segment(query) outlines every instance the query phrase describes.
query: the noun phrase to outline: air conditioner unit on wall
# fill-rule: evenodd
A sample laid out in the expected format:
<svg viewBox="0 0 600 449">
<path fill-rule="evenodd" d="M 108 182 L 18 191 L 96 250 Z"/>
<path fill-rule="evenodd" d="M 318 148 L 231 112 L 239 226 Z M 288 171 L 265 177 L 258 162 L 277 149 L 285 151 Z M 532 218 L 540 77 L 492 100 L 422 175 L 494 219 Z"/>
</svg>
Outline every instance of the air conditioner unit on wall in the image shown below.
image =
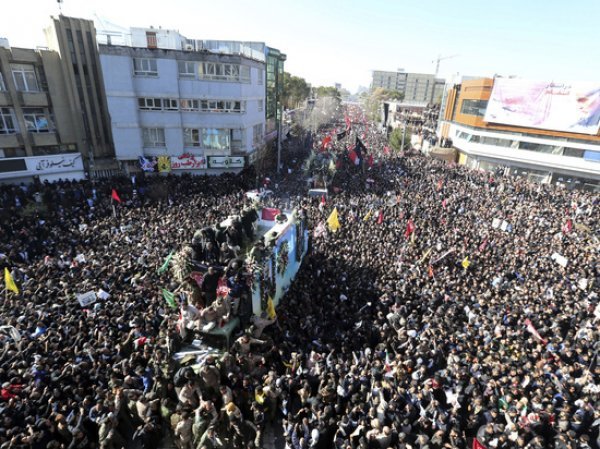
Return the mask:
<svg viewBox="0 0 600 449">
<path fill-rule="evenodd" d="M 188 51 L 193 51 L 194 49 L 193 45 L 191 44 L 185 44 L 185 50 Z"/>
</svg>

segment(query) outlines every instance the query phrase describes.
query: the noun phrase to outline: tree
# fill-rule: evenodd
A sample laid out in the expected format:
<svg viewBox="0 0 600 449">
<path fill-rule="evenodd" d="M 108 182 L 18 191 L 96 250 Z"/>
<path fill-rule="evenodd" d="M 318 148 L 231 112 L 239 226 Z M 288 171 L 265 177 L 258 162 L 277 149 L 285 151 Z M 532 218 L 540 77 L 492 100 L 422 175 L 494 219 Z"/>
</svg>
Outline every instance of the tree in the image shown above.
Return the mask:
<svg viewBox="0 0 600 449">
<path fill-rule="evenodd" d="M 370 120 L 375 121 L 379 121 L 380 118 L 381 106 L 383 102 L 392 100 L 396 101 L 400 101 L 404 99 L 404 94 L 395 90 L 389 90 L 379 87 L 372 90 L 369 94 L 365 94 L 362 98 L 365 103 L 365 110 Z"/>
<path fill-rule="evenodd" d="M 402 136 L 403 132 L 402 128 L 396 128 L 391 134 L 389 140 L 390 144 L 395 151 L 399 151 L 406 150 L 410 149 L 411 134 L 407 127 L 404 132 L 405 132 L 404 139 L 404 147 L 402 150 Z"/>
<path fill-rule="evenodd" d="M 285 109 L 296 109 L 300 103 L 310 96 L 310 86 L 303 78 L 292 75 L 284 71 L 283 90 L 283 94 L 282 98 Z"/>
<path fill-rule="evenodd" d="M 339 91 L 335 87 L 327 86 L 321 86 L 314 88 L 313 92 L 316 98 L 321 98 L 330 97 L 338 100 L 341 101 L 341 95 Z"/>
</svg>

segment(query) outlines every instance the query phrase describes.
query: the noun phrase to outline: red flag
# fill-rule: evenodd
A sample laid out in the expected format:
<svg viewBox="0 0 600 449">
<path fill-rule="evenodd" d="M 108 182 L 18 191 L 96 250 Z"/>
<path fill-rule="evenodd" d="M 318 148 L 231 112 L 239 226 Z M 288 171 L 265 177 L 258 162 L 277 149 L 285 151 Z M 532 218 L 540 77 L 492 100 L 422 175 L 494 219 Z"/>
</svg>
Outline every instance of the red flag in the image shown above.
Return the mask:
<svg viewBox="0 0 600 449">
<path fill-rule="evenodd" d="M 390 150 L 388 146 L 384 146 L 384 154 L 386 155 L 390 155 Z"/>
<path fill-rule="evenodd" d="M 349 153 L 349 157 L 353 163 L 353 164 L 357 165 L 360 163 L 360 159 L 354 149 L 351 149 Z"/>
<path fill-rule="evenodd" d="M 445 210 L 446 209 L 447 203 L 446 199 L 443 199 L 442 202 L 442 206 Z"/>
<path fill-rule="evenodd" d="M 488 239 L 487 241 L 487 237 L 480 245 L 479 248 L 479 252 L 483 252 L 485 249 L 487 245 Z"/>
<path fill-rule="evenodd" d="M 566 223 L 563 225 L 562 230 L 563 233 L 565 234 L 570 233 L 573 227 L 573 223 L 571 219 L 567 219 Z"/>
<path fill-rule="evenodd" d="M 383 211 L 380 208 L 378 216 L 377 221 L 378 224 L 382 224 L 384 219 Z"/>
<path fill-rule="evenodd" d="M 326 201 L 324 193 L 321 198 L 321 204 L 324 205 L 326 204 Z"/>
<path fill-rule="evenodd" d="M 274 221 L 276 216 L 280 214 L 281 212 L 279 209 L 275 208 L 263 208 L 261 214 L 261 219 L 267 221 Z"/>
<path fill-rule="evenodd" d="M 112 193 L 111 195 L 112 199 L 120 203 L 122 202 L 116 190 L 117 189 L 112 189 Z"/>
<path fill-rule="evenodd" d="M 367 162 L 369 167 L 372 167 L 374 164 L 374 159 L 372 154 L 368 156 L 370 157 L 369 158 Z"/>
<path fill-rule="evenodd" d="M 527 326 L 527 331 L 533 335 L 533 336 L 544 344 L 548 342 L 544 339 L 543 339 L 537 330 L 529 319 L 526 319 L 525 322 L 526 328 Z"/>
<path fill-rule="evenodd" d="M 332 138 L 329 134 L 328 136 L 325 137 L 322 142 L 321 148 L 323 151 L 325 150 L 327 145 L 331 142 Z"/>
<path fill-rule="evenodd" d="M 486 449 L 485 446 L 480 443 L 477 439 L 478 438 L 474 438 L 472 446 L 472 449 Z"/>
<path fill-rule="evenodd" d="M 416 228 L 414 224 L 411 219 L 409 219 L 407 225 L 407 227 L 405 233 L 405 238 L 407 238 L 414 232 Z"/>
<path fill-rule="evenodd" d="M 346 127 L 347 131 L 349 131 L 351 126 L 350 118 L 346 115 L 345 116 Z"/>
</svg>

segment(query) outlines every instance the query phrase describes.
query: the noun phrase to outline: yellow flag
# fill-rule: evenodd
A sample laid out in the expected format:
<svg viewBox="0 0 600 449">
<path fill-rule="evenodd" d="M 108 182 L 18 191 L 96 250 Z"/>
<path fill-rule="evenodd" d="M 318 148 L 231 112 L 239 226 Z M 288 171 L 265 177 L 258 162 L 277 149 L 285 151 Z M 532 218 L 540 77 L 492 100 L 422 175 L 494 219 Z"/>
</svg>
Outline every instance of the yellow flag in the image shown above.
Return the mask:
<svg viewBox="0 0 600 449">
<path fill-rule="evenodd" d="M 469 260 L 468 255 L 462 262 L 461 264 L 464 269 L 466 269 L 470 266 L 471 262 Z"/>
<path fill-rule="evenodd" d="M 269 319 L 273 319 L 276 317 L 276 313 L 274 304 L 272 299 L 270 295 L 268 298 L 267 305 L 267 315 Z"/>
<path fill-rule="evenodd" d="M 371 218 L 372 214 L 372 209 L 364 216 L 363 221 L 367 221 Z"/>
<path fill-rule="evenodd" d="M 5 267 L 4 275 L 5 279 L 5 286 L 6 290 L 8 290 L 13 291 L 13 292 L 18 294 L 19 290 L 16 285 L 8 269 L 8 268 Z"/>
<path fill-rule="evenodd" d="M 334 208 L 334 209 L 327 220 L 327 224 L 328 224 L 330 230 L 334 232 L 338 230 L 341 226 L 338 217 L 338 213 L 337 208 Z"/>
</svg>

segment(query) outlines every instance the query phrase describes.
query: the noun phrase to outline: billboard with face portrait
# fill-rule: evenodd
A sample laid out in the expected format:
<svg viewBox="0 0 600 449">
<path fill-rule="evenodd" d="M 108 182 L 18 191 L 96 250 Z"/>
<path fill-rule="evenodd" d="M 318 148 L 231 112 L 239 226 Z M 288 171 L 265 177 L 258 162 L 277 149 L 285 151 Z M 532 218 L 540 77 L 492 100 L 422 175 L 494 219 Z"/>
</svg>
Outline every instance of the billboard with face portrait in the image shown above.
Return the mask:
<svg viewBox="0 0 600 449">
<path fill-rule="evenodd" d="M 593 135 L 597 135 L 600 125 L 600 84 L 542 82 L 518 79 L 510 79 L 496 78 L 494 82 L 493 90 L 486 109 L 485 118 L 486 122 L 518 126 Z"/>
</svg>

